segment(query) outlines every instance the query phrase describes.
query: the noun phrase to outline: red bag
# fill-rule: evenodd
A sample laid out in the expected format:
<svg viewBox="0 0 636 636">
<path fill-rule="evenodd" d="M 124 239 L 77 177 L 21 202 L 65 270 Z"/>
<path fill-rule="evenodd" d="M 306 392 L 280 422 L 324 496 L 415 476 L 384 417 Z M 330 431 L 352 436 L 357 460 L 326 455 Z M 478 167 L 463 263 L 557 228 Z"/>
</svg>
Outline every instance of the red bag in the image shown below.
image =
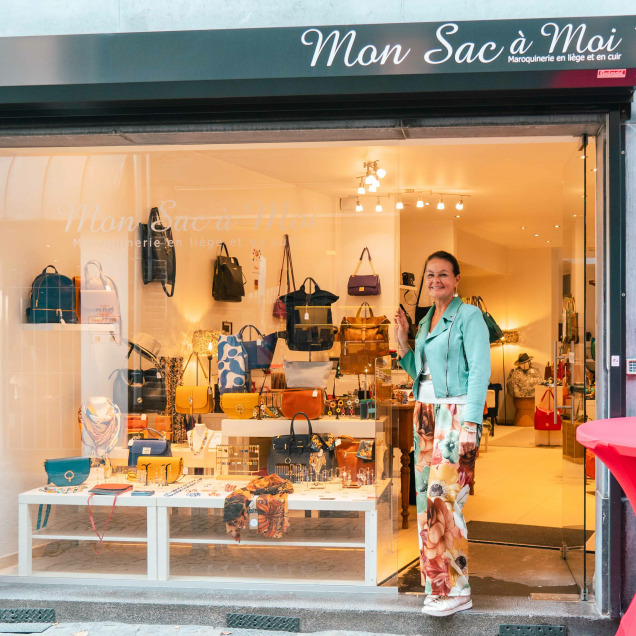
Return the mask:
<svg viewBox="0 0 636 636">
<path fill-rule="evenodd" d="M 283 274 L 286 265 L 286 280 L 287 294 L 291 292 L 290 281 L 294 291 L 296 290 L 291 255 L 291 250 L 288 235 L 285 233 L 284 238 L 285 243 L 284 248 L 284 252 L 279 281 L 278 296 L 273 309 L 273 317 L 281 319 L 286 319 L 286 304 L 280 299 Z"/>
<path fill-rule="evenodd" d="M 554 420 L 554 407 L 551 407 L 550 402 L 554 400 L 554 395 L 551 389 L 547 389 L 544 393 L 540 403 L 535 409 L 534 422 L 534 426 L 535 430 L 550 431 L 557 430 L 561 430 L 561 415 L 557 410 L 557 421 L 555 425 Z M 546 395 L 548 399 L 546 400 Z"/>
</svg>

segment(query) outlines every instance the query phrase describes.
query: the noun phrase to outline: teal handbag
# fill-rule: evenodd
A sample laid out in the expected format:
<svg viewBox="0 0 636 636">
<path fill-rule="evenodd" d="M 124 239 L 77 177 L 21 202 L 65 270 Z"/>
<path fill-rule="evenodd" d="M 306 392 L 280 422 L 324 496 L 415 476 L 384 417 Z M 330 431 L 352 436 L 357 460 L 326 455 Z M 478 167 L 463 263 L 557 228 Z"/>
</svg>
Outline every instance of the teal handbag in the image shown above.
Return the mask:
<svg viewBox="0 0 636 636">
<path fill-rule="evenodd" d="M 91 463 L 90 457 L 71 457 L 69 458 L 46 459 L 44 463 L 44 467 L 48 477 L 48 481 L 56 486 L 75 486 L 84 483 L 88 478 L 90 473 Z"/>
</svg>

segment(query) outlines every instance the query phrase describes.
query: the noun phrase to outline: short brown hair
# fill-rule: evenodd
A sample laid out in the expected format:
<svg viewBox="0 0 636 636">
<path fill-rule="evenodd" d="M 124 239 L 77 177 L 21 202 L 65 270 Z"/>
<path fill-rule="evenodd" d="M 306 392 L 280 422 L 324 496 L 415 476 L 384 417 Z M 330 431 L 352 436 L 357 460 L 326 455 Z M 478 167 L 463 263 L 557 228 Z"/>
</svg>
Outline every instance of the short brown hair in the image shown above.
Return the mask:
<svg viewBox="0 0 636 636">
<path fill-rule="evenodd" d="M 448 252 L 441 250 L 435 252 L 428 256 L 425 263 L 425 271 L 428 264 L 430 260 L 437 259 L 444 260 L 451 263 L 453 272 L 456 277 L 460 274 L 460 269 L 459 264 L 455 256 Z"/>
</svg>

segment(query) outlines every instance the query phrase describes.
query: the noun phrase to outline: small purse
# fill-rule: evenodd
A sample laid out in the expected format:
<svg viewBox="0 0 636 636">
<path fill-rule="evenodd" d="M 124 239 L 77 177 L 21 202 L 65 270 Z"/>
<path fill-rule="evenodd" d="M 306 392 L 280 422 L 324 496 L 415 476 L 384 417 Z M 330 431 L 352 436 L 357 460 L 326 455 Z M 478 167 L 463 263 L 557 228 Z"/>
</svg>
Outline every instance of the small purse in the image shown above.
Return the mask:
<svg viewBox="0 0 636 636">
<path fill-rule="evenodd" d="M 135 468 L 139 457 L 153 456 L 158 457 L 172 457 L 171 446 L 171 442 L 163 437 L 158 431 L 152 431 L 160 437 L 153 439 L 144 439 L 134 438 L 129 442 L 128 465 L 129 468 Z M 150 431 L 152 429 L 145 429 Z"/>
<path fill-rule="evenodd" d="M 260 397 L 259 393 L 226 393 L 221 395 L 221 407 L 224 413 L 231 419 L 251 419 L 257 417 L 259 413 Z"/>
<path fill-rule="evenodd" d="M 320 362 L 290 361 L 283 360 L 283 365 L 284 369 L 286 386 L 291 389 L 300 388 L 304 389 L 317 387 L 326 390 L 333 365 L 332 361 Z"/>
<path fill-rule="evenodd" d="M 368 247 L 364 247 L 358 263 L 353 274 L 349 277 L 348 286 L 348 294 L 352 296 L 368 296 L 381 294 L 381 288 L 379 275 L 375 271 Z M 367 253 L 368 258 L 373 274 L 369 275 L 358 275 L 359 268 L 362 264 L 365 252 Z"/>
<path fill-rule="evenodd" d="M 208 413 L 212 411 L 214 406 L 212 390 L 210 386 L 191 385 L 177 385 L 175 392 L 175 412 L 190 415 Z M 194 353 L 191 353 L 181 375 L 179 382 L 181 382 L 187 368 Z M 197 364 L 199 360 L 197 356 Z"/>
<path fill-rule="evenodd" d="M 48 478 L 48 482 L 58 486 L 75 486 L 84 483 L 88 478 L 90 473 L 91 463 L 90 457 L 72 457 L 64 458 L 48 459 L 44 461 L 44 468 Z"/>
<path fill-rule="evenodd" d="M 289 419 L 293 418 L 295 414 L 300 412 L 307 415 L 311 419 L 318 419 L 323 416 L 325 408 L 324 395 L 324 391 L 319 388 L 314 389 L 283 389 L 280 409 L 284 417 Z"/>
<path fill-rule="evenodd" d="M 164 479 L 165 483 L 172 483 L 179 479 L 183 473 L 183 457 L 139 457 L 136 466 L 137 470 L 146 470 L 146 483 L 150 482 L 158 478 Z"/>
</svg>

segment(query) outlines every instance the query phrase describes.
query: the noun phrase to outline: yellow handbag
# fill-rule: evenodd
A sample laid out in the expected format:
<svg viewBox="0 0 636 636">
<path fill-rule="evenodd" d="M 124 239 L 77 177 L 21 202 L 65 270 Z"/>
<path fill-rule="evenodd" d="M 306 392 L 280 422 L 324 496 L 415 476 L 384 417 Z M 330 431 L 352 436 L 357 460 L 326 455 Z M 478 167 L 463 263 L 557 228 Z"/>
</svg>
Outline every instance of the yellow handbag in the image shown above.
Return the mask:
<svg viewBox="0 0 636 636">
<path fill-rule="evenodd" d="M 149 483 L 157 478 L 163 479 L 168 483 L 173 483 L 183 475 L 183 457 L 177 457 L 146 456 L 148 457 L 139 457 L 137 461 L 137 470 L 147 470 L 147 481 Z"/>
<path fill-rule="evenodd" d="M 178 413 L 192 415 L 212 412 L 214 408 L 212 390 L 210 386 L 201 386 L 197 385 L 191 386 L 184 386 L 180 385 L 176 387 L 175 396 L 175 411 Z M 181 381 L 193 354 L 191 354 L 182 372 L 180 381 Z"/>
<path fill-rule="evenodd" d="M 260 394 L 256 393 L 225 393 L 221 395 L 221 407 L 224 413 L 231 419 L 251 419 L 258 416 L 258 411 L 260 404 Z"/>
</svg>

